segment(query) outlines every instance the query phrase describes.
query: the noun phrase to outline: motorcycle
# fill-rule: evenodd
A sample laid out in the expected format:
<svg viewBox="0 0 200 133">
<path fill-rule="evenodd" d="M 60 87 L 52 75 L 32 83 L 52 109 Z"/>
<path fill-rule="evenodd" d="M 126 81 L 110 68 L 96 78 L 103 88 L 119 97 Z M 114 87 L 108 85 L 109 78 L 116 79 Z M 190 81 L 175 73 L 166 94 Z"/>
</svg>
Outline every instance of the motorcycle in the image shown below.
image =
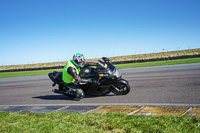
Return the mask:
<svg viewBox="0 0 200 133">
<path fill-rule="evenodd" d="M 112 63 L 109 58 L 103 57 L 102 56 L 102 60 L 98 60 L 99 64 L 99 66 L 95 68 L 91 67 L 85 67 L 80 70 L 79 75 L 82 78 L 90 78 L 95 79 L 96 83 L 80 84 L 79 85 L 80 89 L 77 90 L 63 82 L 62 77 L 62 72 L 60 72 L 54 71 L 53 73 L 49 73 L 48 75 L 51 80 L 52 80 L 53 84 L 52 86 L 58 85 L 58 89 L 51 90 L 55 93 L 58 93 L 63 94 L 67 96 L 76 96 L 77 99 L 81 99 L 87 95 L 99 96 L 108 94 L 111 92 L 117 95 L 125 95 L 129 93 L 131 88 L 128 81 L 122 78 L 122 76 L 120 72 Z"/>
</svg>

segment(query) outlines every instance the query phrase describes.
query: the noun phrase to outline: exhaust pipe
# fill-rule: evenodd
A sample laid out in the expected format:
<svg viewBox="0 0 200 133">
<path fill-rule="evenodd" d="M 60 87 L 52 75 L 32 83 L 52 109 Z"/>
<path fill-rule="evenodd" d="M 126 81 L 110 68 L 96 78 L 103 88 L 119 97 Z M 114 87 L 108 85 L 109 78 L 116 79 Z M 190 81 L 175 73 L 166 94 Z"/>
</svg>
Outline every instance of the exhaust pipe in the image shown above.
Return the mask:
<svg viewBox="0 0 200 133">
<path fill-rule="evenodd" d="M 65 91 L 62 91 L 57 89 L 53 89 L 55 90 L 52 90 L 52 92 L 56 93 L 65 94 L 69 94 Z"/>
</svg>

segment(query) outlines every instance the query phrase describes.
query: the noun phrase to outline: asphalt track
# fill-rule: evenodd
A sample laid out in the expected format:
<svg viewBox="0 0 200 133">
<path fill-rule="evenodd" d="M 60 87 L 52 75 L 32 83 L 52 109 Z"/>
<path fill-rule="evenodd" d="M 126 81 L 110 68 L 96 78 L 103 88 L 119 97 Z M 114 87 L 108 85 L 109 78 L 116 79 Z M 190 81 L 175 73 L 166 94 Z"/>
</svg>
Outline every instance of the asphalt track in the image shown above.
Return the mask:
<svg viewBox="0 0 200 133">
<path fill-rule="evenodd" d="M 122 69 L 120 70 L 122 74 L 124 79 L 128 80 L 130 84 L 132 89 L 128 95 L 118 96 L 111 93 L 105 96 L 101 96 L 97 97 L 88 96 L 80 101 L 76 101 L 72 98 L 60 94 L 56 94 L 50 91 L 58 86 L 52 87 L 52 83 L 46 75 L 38 76 L 19 77 L 9 78 L 0 78 L 0 110 L 11 108 L 10 111 L 14 107 L 16 112 L 16 108 L 13 106 L 18 106 L 22 108 L 22 110 L 32 106 L 36 107 L 35 110 L 41 110 L 44 106 L 48 106 L 48 109 L 43 109 L 43 111 L 52 110 L 60 110 L 71 107 L 72 111 L 81 108 L 80 110 L 84 112 L 84 108 L 78 106 L 85 106 L 85 112 L 105 105 L 109 106 L 113 105 L 118 106 L 123 105 L 139 106 L 137 107 L 148 106 L 175 106 L 200 107 L 200 63 L 192 63 L 194 64 L 173 65 L 150 67 L 136 68 Z M 187 108 L 186 111 L 190 109 L 191 108 Z M 21 108 L 17 108 L 18 111 Z"/>
</svg>

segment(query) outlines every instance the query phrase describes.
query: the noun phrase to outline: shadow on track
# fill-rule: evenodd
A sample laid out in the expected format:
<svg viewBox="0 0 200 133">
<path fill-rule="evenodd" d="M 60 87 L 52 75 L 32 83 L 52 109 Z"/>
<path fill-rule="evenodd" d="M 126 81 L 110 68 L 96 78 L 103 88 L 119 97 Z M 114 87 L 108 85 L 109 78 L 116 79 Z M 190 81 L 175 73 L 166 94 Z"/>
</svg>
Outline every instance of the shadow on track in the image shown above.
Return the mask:
<svg viewBox="0 0 200 133">
<path fill-rule="evenodd" d="M 59 95 L 44 95 L 46 96 L 41 96 L 33 97 L 31 98 L 46 100 L 73 100 L 74 102 L 75 98 L 76 97 L 71 96 Z M 86 95 L 84 99 L 87 98 L 92 98 L 105 97 L 109 97 L 116 96 L 118 95 L 106 94 L 108 95 L 96 96 Z"/>
<path fill-rule="evenodd" d="M 62 95 L 47 95 L 43 96 L 31 97 L 33 98 L 45 100 L 74 100 L 74 97 L 70 97 Z"/>
</svg>

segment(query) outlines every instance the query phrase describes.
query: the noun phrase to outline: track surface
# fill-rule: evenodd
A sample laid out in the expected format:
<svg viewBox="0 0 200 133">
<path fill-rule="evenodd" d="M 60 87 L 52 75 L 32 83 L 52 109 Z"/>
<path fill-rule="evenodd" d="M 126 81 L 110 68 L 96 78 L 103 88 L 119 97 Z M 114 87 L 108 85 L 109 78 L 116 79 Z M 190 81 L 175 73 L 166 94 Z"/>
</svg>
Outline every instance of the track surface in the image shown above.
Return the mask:
<svg viewBox="0 0 200 133">
<path fill-rule="evenodd" d="M 200 106 L 200 63 L 195 63 L 193 64 L 175 65 L 163 66 L 151 67 L 137 68 L 125 69 L 121 69 L 122 74 L 124 79 L 128 80 L 132 88 L 129 94 L 124 96 L 117 96 L 112 93 L 106 96 L 94 97 L 86 97 L 80 101 L 76 101 L 71 98 L 65 96 L 60 94 L 56 94 L 50 91 L 58 86 L 53 88 L 51 85 L 52 83 L 46 75 L 40 76 L 21 77 L 15 78 L 6 78 L 0 79 L 0 105 L 174 105 L 187 105 Z"/>
</svg>

